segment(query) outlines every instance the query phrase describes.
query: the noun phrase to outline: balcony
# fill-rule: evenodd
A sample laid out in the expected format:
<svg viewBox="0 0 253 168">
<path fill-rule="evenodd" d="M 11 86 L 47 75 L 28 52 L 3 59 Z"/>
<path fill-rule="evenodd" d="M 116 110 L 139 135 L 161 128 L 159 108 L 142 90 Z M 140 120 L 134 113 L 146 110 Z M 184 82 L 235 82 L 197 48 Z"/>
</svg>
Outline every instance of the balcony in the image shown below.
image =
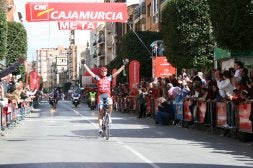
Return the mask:
<svg viewBox="0 0 253 168">
<path fill-rule="evenodd" d="M 105 55 L 105 51 L 103 50 L 98 50 L 98 54 L 96 55 L 100 56 L 104 56 Z"/>
<path fill-rule="evenodd" d="M 96 58 L 97 56 L 97 52 L 96 51 L 92 53 L 91 54 L 92 58 Z"/>
<path fill-rule="evenodd" d="M 153 23 L 154 24 L 159 22 L 159 13 L 155 13 L 153 16 L 153 21 L 152 19 Z"/>
<path fill-rule="evenodd" d="M 94 46 L 98 45 L 97 44 L 97 42 L 95 41 L 91 44 Z"/>
<path fill-rule="evenodd" d="M 105 43 L 105 39 L 103 35 L 102 35 L 100 36 L 99 36 L 98 40 L 98 44 Z"/>
<path fill-rule="evenodd" d="M 111 34 L 109 33 L 113 33 L 112 32 L 113 27 L 111 23 L 106 23 L 106 33 Z"/>
<path fill-rule="evenodd" d="M 112 48 L 113 44 L 111 43 L 114 41 L 110 40 L 107 40 L 106 43 L 107 48 Z"/>
</svg>

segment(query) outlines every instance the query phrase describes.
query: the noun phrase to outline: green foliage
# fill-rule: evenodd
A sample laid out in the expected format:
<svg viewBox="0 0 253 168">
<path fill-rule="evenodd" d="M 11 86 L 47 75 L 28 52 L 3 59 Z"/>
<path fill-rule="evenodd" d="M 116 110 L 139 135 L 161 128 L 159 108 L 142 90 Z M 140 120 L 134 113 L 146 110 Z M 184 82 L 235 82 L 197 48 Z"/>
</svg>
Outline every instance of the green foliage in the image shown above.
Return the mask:
<svg viewBox="0 0 253 168">
<path fill-rule="evenodd" d="M 21 23 L 15 22 L 8 22 L 8 34 L 7 47 L 8 51 L 6 56 L 7 64 L 12 64 L 10 63 L 16 62 L 17 58 L 22 55 L 25 55 L 27 51 L 27 35 L 26 31 L 24 27 Z"/>
<path fill-rule="evenodd" d="M 217 43 L 218 47 L 226 49 L 232 51 L 252 51 L 253 47 L 252 38 L 253 40 L 253 4 L 252 0 L 208 0 L 210 7 L 210 11 L 211 19 L 214 29 L 214 33 Z"/>
<path fill-rule="evenodd" d="M 167 3 L 165 8 L 162 13 L 162 19 L 161 30 L 163 35 L 163 39 L 165 43 L 166 52 L 168 61 L 173 65 L 178 68 L 182 68 L 203 67 L 211 64 L 213 59 L 213 46 L 212 29 L 209 16 L 209 9 L 208 5 L 207 0 L 172 0 Z"/>
<path fill-rule="evenodd" d="M 24 27 L 21 23 L 13 22 L 8 22 L 8 33 L 7 44 L 7 48 L 6 61 L 7 65 L 11 64 L 17 61 L 17 58 L 22 55 L 22 56 L 26 54 L 27 50 L 27 33 Z M 24 66 L 20 66 L 13 74 L 15 75 L 19 74 L 23 75 L 22 76 L 23 81 L 25 78 L 25 70 Z"/>
<path fill-rule="evenodd" d="M 140 32 L 135 32 L 137 33 L 135 34 L 134 32 L 130 32 L 126 34 L 123 36 L 120 44 L 118 49 L 117 50 L 117 56 L 108 66 L 108 67 L 111 71 L 113 68 L 117 68 L 117 69 L 122 65 L 122 61 L 128 57 L 129 61 L 134 60 L 138 60 L 140 63 L 140 70 L 141 78 L 151 78 L 152 74 L 152 70 L 151 51 L 150 45 L 153 41 L 157 40 L 161 40 L 161 34 L 156 32 L 142 31 Z M 118 78 L 118 81 L 124 81 L 123 73 L 122 72 Z M 139 39 L 138 40 L 138 37 L 144 42 L 145 46 L 142 43 Z M 126 71 L 128 75 L 128 70 L 126 67 Z M 136 34 L 137 34 L 139 36 L 137 37 Z"/>
<path fill-rule="evenodd" d="M 1 60 L 5 57 L 7 50 L 7 32 L 8 28 L 6 18 L 6 13 L 1 11 L 0 12 L 0 60 Z"/>
</svg>

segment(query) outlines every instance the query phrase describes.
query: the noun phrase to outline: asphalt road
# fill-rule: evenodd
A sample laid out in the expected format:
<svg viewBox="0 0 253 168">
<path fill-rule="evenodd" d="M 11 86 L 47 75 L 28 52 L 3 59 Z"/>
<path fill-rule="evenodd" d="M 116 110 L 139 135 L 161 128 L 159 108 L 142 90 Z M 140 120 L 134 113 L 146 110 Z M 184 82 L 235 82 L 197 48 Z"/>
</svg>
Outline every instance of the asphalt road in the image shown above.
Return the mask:
<svg viewBox="0 0 253 168">
<path fill-rule="evenodd" d="M 76 108 L 69 101 L 60 101 L 56 111 L 52 111 L 47 102 L 42 102 L 40 106 L 40 110 L 32 113 L 23 121 L 15 127 L 5 131 L 5 136 L 0 138 L 0 167 L 13 168 L 115 168 L 228 168 L 253 167 L 253 147 L 248 143 L 244 143 L 232 138 L 226 138 L 199 130 L 183 128 L 175 126 L 156 126 L 153 119 L 146 119 L 138 120 L 134 114 L 128 114 L 117 112 L 113 113 L 111 130 L 112 136 L 108 141 L 103 138 L 97 136 L 97 111 L 90 111 L 86 104 L 83 103 Z"/>
</svg>

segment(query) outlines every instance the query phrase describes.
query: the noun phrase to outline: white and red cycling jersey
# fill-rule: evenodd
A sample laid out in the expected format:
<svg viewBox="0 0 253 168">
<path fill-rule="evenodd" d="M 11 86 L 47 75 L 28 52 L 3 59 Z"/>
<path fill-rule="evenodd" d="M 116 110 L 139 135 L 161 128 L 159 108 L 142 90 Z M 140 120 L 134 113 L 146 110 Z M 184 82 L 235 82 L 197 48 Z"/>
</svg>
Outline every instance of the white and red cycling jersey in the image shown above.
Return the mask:
<svg viewBox="0 0 253 168">
<path fill-rule="evenodd" d="M 112 78 L 111 74 L 110 76 L 106 76 L 102 77 L 96 76 L 95 79 L 97 82 L 98 91 L 98 95 L 106 93 L 108 96 L 108 97 L 112 97 L 111 96 L 110 92 L 111 94 L 110 87 L 112 79 Z"/>
<path fill-rule="evenodd" d="M 110 75 L 111 76 L 106 76 L 102 77 L 96 76 L 95 79 L 97 81 L 98 93 L 98 98 L 97 100 L 98 106 L 101 110 L 103 106 L 103 99 L 106 98 L 108 105 L 111 105 L 112 103 L 112 101 L 110 87 L 112 79 L 112 76 Z"/>
</svg>

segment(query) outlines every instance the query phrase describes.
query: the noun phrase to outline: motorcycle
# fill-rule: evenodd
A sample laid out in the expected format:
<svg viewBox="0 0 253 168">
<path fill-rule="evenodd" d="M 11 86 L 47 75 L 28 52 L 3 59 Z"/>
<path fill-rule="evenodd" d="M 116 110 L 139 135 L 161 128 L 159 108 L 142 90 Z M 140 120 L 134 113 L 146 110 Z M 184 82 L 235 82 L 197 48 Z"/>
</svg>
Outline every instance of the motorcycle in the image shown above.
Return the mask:
<svg viewBox="0 0 253 168">
<path fill-rule="evenodd" d="M 91 97 L 90 100 L 90 108 L 91 110 L 95 110 L 96 108 L 96 98 L 95 97 Z"/>
<path fill-rule="evenodd" d="M 53 97 L 54 96 L 49 96 L 49 104 L 53 107 L 51 108 L 56 109 L 56 106 L 58 102 L 57 98 Z"/>
<path fill-rule="evenodd" d="M 72 103 L 76 108 L 80 103 L 80 94 L 73 94 L 72 97 Z"/>
<path fill-rule="evenodd" d="M 96 95 L 97 93 L 93 91 L 91 91 L 87 94 L 89 95 L 88 100 L 88 106 L 89 106 L 91 110 L 95 110 L 96 108 Z"/>
</svg>

